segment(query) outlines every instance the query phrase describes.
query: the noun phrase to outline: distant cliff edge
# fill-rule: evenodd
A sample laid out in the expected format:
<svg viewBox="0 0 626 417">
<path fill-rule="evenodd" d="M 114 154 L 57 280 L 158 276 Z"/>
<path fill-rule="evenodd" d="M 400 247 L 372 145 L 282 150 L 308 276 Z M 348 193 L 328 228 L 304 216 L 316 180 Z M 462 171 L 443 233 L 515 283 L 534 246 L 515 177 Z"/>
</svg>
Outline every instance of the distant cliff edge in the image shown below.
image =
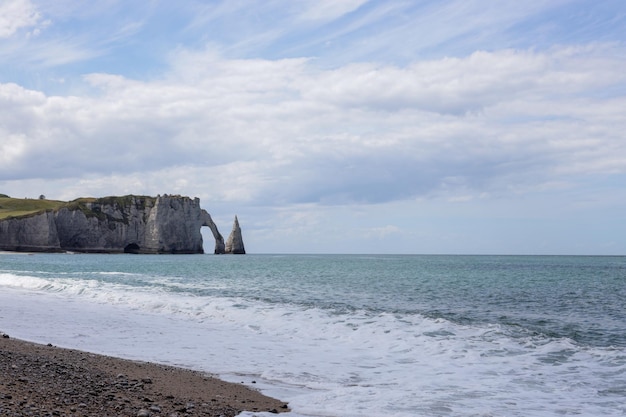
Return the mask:
<svg viewBox="0 0 626 417">
<path fill-rule="evenodd" d="M 214 254 L 235 253 L 245 253 L 237 219 L 238 235 L 233 238 L 236 244 L 226 248 L 223 238 L 208 212 L 200 208 L 199 198 L 167 195 L 154 197 L 129 195 L 119 197 L 83 198 L 68 202 L 12 199 L 0 194 L 0 250 L 27 252 L 56 252 L 67 251 L 95 253 L 190 254 L 204 253 L 201 226 L 209 227 L 215 239 Z"/>
</svg>

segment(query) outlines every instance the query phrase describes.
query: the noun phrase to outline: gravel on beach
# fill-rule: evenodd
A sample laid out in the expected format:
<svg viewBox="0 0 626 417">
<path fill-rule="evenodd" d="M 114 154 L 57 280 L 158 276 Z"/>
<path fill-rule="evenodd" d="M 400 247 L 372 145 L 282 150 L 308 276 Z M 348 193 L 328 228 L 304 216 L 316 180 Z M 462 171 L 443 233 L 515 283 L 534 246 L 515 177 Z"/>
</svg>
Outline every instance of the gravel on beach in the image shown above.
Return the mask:
<svg viewBox="0 0 626 417">
<path fill-rule="evenodd" d="M 141 417 L 234 416 L 243 411 L 279 413 L 289 411 L 287 404 L 264 395 L 243 385 L 226 382 L 199 372 L 158 364 L 126 360 L 48 345 L 41 345 L 14 339 L 0 332 L 0 416 L 61 416 L 92 416 L 96 417 L 119 416 Z"/>
</svg>

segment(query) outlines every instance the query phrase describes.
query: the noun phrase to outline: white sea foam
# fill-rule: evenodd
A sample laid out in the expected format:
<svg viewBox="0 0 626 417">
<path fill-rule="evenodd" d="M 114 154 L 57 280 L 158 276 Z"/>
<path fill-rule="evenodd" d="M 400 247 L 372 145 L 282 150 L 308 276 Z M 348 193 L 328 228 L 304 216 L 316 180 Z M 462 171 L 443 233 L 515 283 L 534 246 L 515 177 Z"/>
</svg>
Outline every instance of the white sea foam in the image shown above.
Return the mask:
<svg viewBox="0 0 626 417">
<path fill-rule="evenodd" d="M 145 287 L 63 277 L 52 279 L 3 272 L 0 277 L 0 329 L 21 338 L 135 359 L 149 360 L 189 367 L 215 373 L 230 381 L 248 383 L 290 403 L 294 416 L 479 416 L 624 415 L 626 408 L 622 403 L 625 390 L 626 359 L 623 349 L 581 348 L 568 339 L 552 339 L 539 335 L 512 335 L 510 329 L 497 325 L 459 325 L 443 319 L 432 319 L 416 314 L 373 313 L 364 311 L 337 312 L 288 304 L 277 304 L 231 297 L 206 297 L 168 291 L 159 286 Z"/>
</svg>

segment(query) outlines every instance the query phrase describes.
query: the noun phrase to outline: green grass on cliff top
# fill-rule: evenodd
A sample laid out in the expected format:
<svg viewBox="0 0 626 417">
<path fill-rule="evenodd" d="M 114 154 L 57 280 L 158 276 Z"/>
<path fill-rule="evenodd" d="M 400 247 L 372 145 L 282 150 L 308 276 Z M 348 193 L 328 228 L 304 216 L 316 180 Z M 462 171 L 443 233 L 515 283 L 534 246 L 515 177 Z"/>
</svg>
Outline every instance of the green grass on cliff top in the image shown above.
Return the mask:
<svg viewBox="0 0 626 417">
<path fill-rule="evenodd" d="M 0 196 L 0 219 L 11 217 L 19 217 L 44 211 L 56 209 L 67 203 L 61 201 L 42 199 L 21 199 L 4 197 Z"/>
<path fill-rule="evenodd" d="M 153 198 L 146 196 L 136 196 L 132 195 L 122 196 L 115 196 L 99 198 L 81 198 L 68 202 L 55 200 L 39 199 L 26 199 L 11 198 L 4 194 L 0 194 L 0 220 L 11 217 L 22 217 L 50 210 L 57 210 L 64 206 L 75 209 L 83 205 L 80 203 L 86 203 L 99 201 L 105 204 L 117 204 L 123 206 L 129 204 L 132 197 L 138 197 L 143 200 Z M 90 211 L 88 214 L 92 214 Z"/>
</svg>

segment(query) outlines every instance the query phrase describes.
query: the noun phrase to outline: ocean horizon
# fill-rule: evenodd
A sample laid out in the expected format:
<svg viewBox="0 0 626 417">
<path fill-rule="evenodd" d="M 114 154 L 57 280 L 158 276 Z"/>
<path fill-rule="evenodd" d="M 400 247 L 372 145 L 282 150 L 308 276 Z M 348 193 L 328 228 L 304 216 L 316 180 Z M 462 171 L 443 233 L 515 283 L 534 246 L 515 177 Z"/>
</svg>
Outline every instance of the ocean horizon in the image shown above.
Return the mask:
<svg viewBox="0 0 626 417">
<path fill-rule="evenodd" d="M 626 255 L 587 255 L 248 254 L 244 256 L 180 255 L 24 254 L 4 252 L 0 257 L 0 330 L 21 339 L 132 359 L 169 364 L 211 373 L 231 382 L 242 382 L 290 404 L 292 411 L 286 417 L 413 416 L 618 416 L 626 413 Z"/>
</svg>

